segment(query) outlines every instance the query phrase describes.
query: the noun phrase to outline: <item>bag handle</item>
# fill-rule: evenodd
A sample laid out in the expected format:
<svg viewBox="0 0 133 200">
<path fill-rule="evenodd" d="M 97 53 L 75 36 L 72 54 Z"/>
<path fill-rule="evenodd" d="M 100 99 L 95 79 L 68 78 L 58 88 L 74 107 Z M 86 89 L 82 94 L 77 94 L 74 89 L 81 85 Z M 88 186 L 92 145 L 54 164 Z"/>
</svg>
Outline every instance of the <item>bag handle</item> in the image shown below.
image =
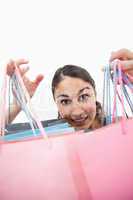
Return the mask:
<svg viewBox="0 0 133 200">
<path fill-rule="evenodd" d="M 1 89 L 0 94 L 1 94 L 0 97 L 0 135 L 1 135 L 3 136 L 5 132 L 6 116 L 7 111 L 6 108 L 6 101 L 7 103 L 6 99 L 7 83 L 6 67 L 4 67 L 3 77 Z"/>
<path fill-rule="evenodd" d="M 21 108 L 25 113 L 28 119 L 33 132 L 35 135 L 35 128 L 38 127 L 40 131 L 44 138 L 47 138 L 47 136 L 40 120 L 39 119 L 38 115 L 37 115 L 32 106 L 31 103 L 30 97 L 26 88 L 17 66 L 15 62 L 14 64 L 15 65 L 15 69 L 14 73 L 11 78 L 13 90 L 16 99 Z M 7 69 L 5 66 L 3 76 L 4 78 L 1 92 L 1 96 L 0 113 L 0 127 L 1 133 L 3 136 L 5 132 L 5 128 L 6 110 L 6 104 L 7 86 L 7 76 L 6 71 L 7 73 Z"/>
<path fill-rule="evenodd" d="M 124 121 L 127 116 L 128 118 L 128 116 L 125 109 L 125 103 L 124 98 L 126 98 L 127 102 L 131 109 L 133 114 L 133 105 L 128 93 L 126 89 L 125 82 L 128 83 L 128 87 L 130 86 L 131 91 L 133 92 L 133 84 L 130 83 L 127 77 L 125 77 L 125 75 L 123 71 L 122 70 L 122 65 L 121 61 L 117 60 L 115 60 L 109 65 L 104 68 L 104 72 L 103 97 L 103 109 L 105 110 L 106 114 L 106 124 L 109 124 L 116 121 L 118 118 L 118 99 L 119 99 L 121 107 L 122 115 L 122 120 Z M 112 93 L 110 82 L 109 80 L 112 80 L 113 87 L 113 91 Z M 113 101 L 110 100 L 113 95 Z"/>
</svg>

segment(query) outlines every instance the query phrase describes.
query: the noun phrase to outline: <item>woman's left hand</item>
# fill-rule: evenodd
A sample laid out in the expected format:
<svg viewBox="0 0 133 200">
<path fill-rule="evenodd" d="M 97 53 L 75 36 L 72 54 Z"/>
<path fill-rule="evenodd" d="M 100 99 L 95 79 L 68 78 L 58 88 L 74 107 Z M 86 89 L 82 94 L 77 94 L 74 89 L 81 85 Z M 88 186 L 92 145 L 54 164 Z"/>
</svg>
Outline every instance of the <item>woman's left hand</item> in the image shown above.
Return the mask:
<svg viewBox="0 0 133 200">
<path fill-rule="evenodd" d="M 132 76 L 133 76 L 133 52 L 127 49 L 121 49 L 117 51 L 111 53 L 110 59 L 109 61 L 111 62 L 116 59 L 122 60 L 121 61 L 123 66 L 122 68 L 124 72 Z"/>
</svg>

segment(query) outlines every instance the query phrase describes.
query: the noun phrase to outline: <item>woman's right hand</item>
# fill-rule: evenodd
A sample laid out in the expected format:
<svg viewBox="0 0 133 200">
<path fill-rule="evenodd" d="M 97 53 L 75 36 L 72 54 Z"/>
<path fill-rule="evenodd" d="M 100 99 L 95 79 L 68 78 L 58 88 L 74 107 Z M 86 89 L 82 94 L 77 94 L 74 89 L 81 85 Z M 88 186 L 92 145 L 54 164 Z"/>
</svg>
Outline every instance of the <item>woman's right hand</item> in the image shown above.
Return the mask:
<svg viewBox="0 0 133 200">
<path fill-rule="evenodd" d="M 31 81 L 27 76 L 26 78 L 26 73 L 29 69 L 29 67 L 27 66 L 23 66 L 22 68 L 22 65 L 24 65 L 28 64 L 28 61 L 23 59 L 18 59 L 20 60 L 12 61 L 14 60 L 9 61 L 9 63 L 7 65 L 7 73 L 10 77 L 14 72 L 16 67 L 18 67 L 20 74 L 23 80 L 25 86 L 31 98 L 33 96 L 36 90 L 40 83 L 43 79 L 43 75 L 41 74 L 37 75 L 35 79 L 36 80 Z"/>
<path fill-rule="evenodd" d="M 29 67 L 28 66 L 22 67 L 22 65 L 24 65 L 28 64 L 28 61 L 23 59 L 21 59 L 14 61 L 12 60 L 11 59 L 7 65 L 7 74 L 11 77 L 14 72 L 16 67 L 18 67 L 20 74 L 23 80 L 25 86 L 31 98 L 33 96 L 36 90 L 40 83 L 43 79 L 43 75 L 41 74 L 36 77 L 34 81 L 31 81 L 27 76 L 26 78 L 26 73 L 29 69 Z M 10 119 L 9 116 L 6 117 L 8 122 L 9 123 L 13 121 L 20 111 L 20 108 L 17 103 L 15 99 L 14 97 L 13 102 L 10 107 Z"/>
</svg>

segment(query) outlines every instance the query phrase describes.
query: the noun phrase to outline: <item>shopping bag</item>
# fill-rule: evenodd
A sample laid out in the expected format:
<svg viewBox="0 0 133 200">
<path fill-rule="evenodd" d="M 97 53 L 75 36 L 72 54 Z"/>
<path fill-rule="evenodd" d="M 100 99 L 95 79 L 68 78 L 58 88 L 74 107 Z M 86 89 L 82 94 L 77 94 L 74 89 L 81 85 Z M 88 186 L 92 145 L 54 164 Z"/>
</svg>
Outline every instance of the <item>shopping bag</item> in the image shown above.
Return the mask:
<svg viewBox="0 0 133 200">
<path fill-rule="evenodd" d="M 123 134 L 121 121 L 118 123 L 107 126 L 88 133 L 72 132 L 74 133 L 49 138 L 45 141 L 43 138 L 35 139 L 28 139 L 25 141 L 15 142 L 1 142 L 0 147 L 0 167 L 1 171 L 0 176 L 0 200 L 30 200 L 28 199 L 36 200 L 51 200 L 55 199 L 62 200 L 108 200 L 133 200 L 133 158 L 132 154 L 133 150 L 133 133 L 132 129 L 133 120 L 131 119 L 126 121 L 125 126 L 125 134 Z"/>
<path fill-rule="evenodd" d="M 6 131 L 5 135 L 18 133 L 21 132 L 28 130 L 32 130 L 31 129 L 29 122 L 20 122 L 18 123 L 7 124 L 6 127 Z M 57 119 L 53 119 L 45 120 L 41 121 L 42 124 L 44 128 L 47 127 L 54 126 L 58 125 L 56 126 L 66 123 L 66 120 L 62 119 L 59 119 L 55 118 Z M 68 126 L 70 126 L 69 124 Z"/>
<path fill-rule="evenodd" d="M 35 129 L 33 134 L 33 132 L 32 130 L 28 125 L 27 127 L 28 123 L 20 123 L 16 124 L 13 124 L 13 128 L 12 125 L 8 126 L 8 130 L 7 128 L 6 135 L 1 137 L 1 140 L 8 141 L 21 141 L 26 139 L 36 137 L 34 138 L 41 137 L 42 137 L 41 131 L 39 129 Z M 76 129 L 75 128 L 70 126 L 70 124 L 62 120 L 57 120 L 53 122 L 53 120 L 51 120 L 47 120 L 49 121 L 47 124 L 47 121 L 43 121 L 42 124 L 44 125 L 48 125 L 43 127 L 45 131 L 45 132 L 48 137 L 57 135 L 67 133 L 67 134 L 72 132 Z M 17 132 L 16 133 L 16 128 L 19 131 Z M 49 122 L 51 123 L 49 125 Z M 52 121 L 52 125 L 51 122 L 51 121 Z"/>
</svg>

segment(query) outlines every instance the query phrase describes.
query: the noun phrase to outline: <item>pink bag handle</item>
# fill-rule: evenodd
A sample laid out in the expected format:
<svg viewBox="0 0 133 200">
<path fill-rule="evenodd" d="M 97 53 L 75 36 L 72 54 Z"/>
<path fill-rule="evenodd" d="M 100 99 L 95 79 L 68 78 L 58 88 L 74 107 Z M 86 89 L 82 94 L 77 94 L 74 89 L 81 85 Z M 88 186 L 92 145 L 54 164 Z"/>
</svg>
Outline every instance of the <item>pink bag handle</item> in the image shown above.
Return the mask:
<svg viewBox="0 0 133 200">
<path fill-rule="evenodd" d="M 116 98 L 118 94 L 121 103 L 122 113 L 121 126 L 122 124 L 122 132 L 124 133 L 126 132 L 125 128 L 126 124 L 125 121 L 126 119 L 124 109 L 124 98 L 122 89 L 123 87 L 124 82 L 123 84 L 122 73 L 122 65 L 120 61 L 121 60 L 117 60 L 113 62 L 115 63 L 113 65 L 114 71 L 115 74 L 117 69 L 118 71 L 118 78 L 115 79 L 115 84 L 114 82 L 115 86 L 114 97 L 113 114 L 112 116 L 113 122 L 115 121 L 116 105 Z M 117 86 L 118 86 L 119 83 L 120 87 L 120 94 L 119 94 Z"/>
<path fill-rule="evenodd" d="M 27 104 L 29 105 L 29 108 L 33 116 L 33 117 L 37 124 L 43 136 L 43 137 L 47 138 L 47 136 L 41 123 L 38 116 L 37 115 L 34 111 L 31 105 L 31 102 L 29 94 L 25 86 L 22 78 L 17 67 L 17 65 L 15 69 L 15 74 L 18 78 L 19 81 L 22 87 L 24 93 L 27 100 Z"/>
<path fill-rule="evenodd" d="M 116 120 L 116 116 L 117 118 L 116 113 L 116 108 L 117 100 L 116 102 L 117 94 L 117 74 L 116 70 L 118 70 L 116 68 L 117 64 L 118 63 L 114 62 L 113 67 L 114 75 L 113 79 L 114 89 L 114 99 L 113 106 L 112 119 L 113 124 Z"/>
<path fill-rule="evenodd" d="M 6 102 L 7 88 L 7 69 L 5 66 L 3 76 L 3 81 L 1 93 L 1 97 L 0 110 L 0 135 L 4 135 L 5 131 L 5 127 L 6 113 L 7 113 L 6 108 L 6 104 L 7 100 Z M 15 62 L 15 71 L 14 73 L 18 79 L 19 83 L 20 84 L 22 88 L 22 93 L 23 91 L 26 98 L 28 106 L 29 109 L 31 113 L 33 118 L 38 126 L 38 127 L 40 130 L 40 131 L 43 136 L 43 137 L 47 138 L 47 136 L 39 118 L 35 112 L 34 111 L 31 105 L 30 98 L 30 97 L 27 90 L 25 86 L 22 78 L 19 71 L 17 66 Z M 34 130 L 33 131 L 34 133 Z"/>
</svg>

